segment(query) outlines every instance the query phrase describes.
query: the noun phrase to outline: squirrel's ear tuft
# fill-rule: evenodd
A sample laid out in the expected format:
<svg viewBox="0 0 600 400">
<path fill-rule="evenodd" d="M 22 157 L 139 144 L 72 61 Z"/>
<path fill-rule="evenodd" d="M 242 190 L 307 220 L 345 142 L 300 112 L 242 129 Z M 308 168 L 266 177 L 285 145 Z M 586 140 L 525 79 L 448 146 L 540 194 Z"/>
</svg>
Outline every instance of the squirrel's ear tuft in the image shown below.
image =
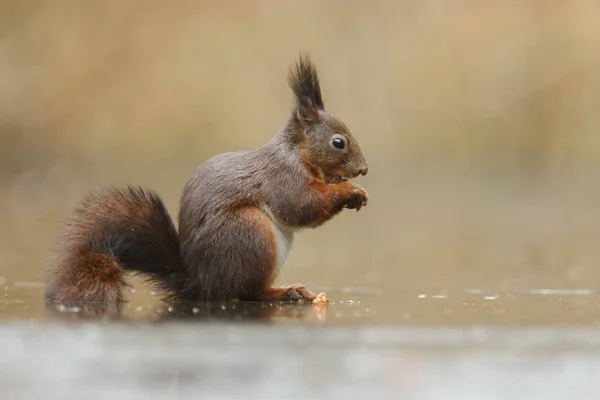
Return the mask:
<svg viewBox="0 0 600 400">
<path fill-rule="evenodd" d="M 289 84 L 295 96 L 297 110 L 296 115 L 303 123 L 313 123 L 319 120 L 319 110 L 324 110 L 324 106 L 316 67 L 312 64 L 308 55 L 301 54 L 296 64 L 289 72 Z"/>
</svg>

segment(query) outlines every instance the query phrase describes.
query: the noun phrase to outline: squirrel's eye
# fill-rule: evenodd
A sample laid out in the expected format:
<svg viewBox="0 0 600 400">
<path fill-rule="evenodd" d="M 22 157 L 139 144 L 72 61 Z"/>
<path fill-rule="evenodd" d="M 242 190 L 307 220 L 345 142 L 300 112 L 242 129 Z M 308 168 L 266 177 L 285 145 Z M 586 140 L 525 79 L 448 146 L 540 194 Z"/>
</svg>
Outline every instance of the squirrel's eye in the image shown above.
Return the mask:
<svg viewBox="0 0 600 400">
<path fill-rule="evenodd" d="M 332 141 L 333 146 L 338 149 L 344 149 L 345 145 L 345 143 L 343 139 L 339 138 L 334 138 Z"/>
</svg>

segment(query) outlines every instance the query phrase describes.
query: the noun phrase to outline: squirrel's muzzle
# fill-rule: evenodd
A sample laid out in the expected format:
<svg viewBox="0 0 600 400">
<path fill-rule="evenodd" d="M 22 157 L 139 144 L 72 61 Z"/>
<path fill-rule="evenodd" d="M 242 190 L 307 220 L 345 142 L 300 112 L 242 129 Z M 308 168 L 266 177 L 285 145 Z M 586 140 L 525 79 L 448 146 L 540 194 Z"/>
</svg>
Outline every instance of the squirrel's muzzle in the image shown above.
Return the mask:
<svg viewBox="0 0 600 400">
<path fill-rule="evenodd" d="M 363 176 L 367 174 L 368 170 L 368 166 L 366 164 L 358 170 L 358 174 Z"/>
</svg>

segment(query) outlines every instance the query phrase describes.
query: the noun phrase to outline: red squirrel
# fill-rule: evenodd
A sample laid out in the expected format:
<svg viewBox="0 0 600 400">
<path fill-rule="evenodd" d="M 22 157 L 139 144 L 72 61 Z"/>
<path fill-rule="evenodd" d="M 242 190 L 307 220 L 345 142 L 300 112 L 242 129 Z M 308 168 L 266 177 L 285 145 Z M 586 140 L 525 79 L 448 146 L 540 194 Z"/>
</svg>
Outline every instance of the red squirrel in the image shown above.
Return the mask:
<svg viewBox="0 0 600 400">
<path fill-rule="evenodd" d="M 105 189 L 88 194 L 65 224 L 55 258 L 46 271 L 45 300 L 55 302 L 124 302 L 123 289 L 127 287 L 126 272 L 133 272 L 145 276 L 163 292 L 165 298 L 174 301 L 205 301 L 224 300 L 271 301 L 275 300 L 314 301 L 318 295 L 301 284 L 273 287 L 273 282 L 286 260 L 296 231 L 302 228 L 315 228 L 330 220 L 345 208 L 359 210 L 368 203 L 367 191 L 348 180 L 367 173 L 367 164 L 358 143 L 345 124 L 325 110 L 317 70 L 308 55 L 301 55 L 289 72 L 288 81 L 295 97 L 295 104 L 285 125 L 266 143 L 252 150 L 226 153 L 213 156 L 200 165 L 185 186 L 180 202 L 179 233 L 158 193 L 139 186 Z"/>
</svg>

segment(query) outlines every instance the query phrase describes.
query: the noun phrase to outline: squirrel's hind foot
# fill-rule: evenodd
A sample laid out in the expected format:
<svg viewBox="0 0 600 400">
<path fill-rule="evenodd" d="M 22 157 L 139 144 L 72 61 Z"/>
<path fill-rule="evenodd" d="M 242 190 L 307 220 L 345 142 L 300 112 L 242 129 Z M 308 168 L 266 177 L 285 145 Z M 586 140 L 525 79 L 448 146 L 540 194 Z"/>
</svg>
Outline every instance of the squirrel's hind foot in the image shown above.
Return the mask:
<svg viewBox="0 0 600 400">
<path fill-rule="evenodd" d="M 316 298 L 317 294 L 313 292 L 300 283 L 294 284 L 285 284 L 281 287 L 288 290 L 288 296 L 293 300 L 299 300 L 312 301 Z"/>
<path fill-rule="evenodd" d="M 296 283 L 298 284 L 286 284 L 277 288 L 269 288 L 264 294 L 265 300 L 285 300 L 298 301 L 317 302 L 314 304 L 325 304 L 328 302 L 324 293 L 314 293 L 302 284 Z"/>
</svg>

